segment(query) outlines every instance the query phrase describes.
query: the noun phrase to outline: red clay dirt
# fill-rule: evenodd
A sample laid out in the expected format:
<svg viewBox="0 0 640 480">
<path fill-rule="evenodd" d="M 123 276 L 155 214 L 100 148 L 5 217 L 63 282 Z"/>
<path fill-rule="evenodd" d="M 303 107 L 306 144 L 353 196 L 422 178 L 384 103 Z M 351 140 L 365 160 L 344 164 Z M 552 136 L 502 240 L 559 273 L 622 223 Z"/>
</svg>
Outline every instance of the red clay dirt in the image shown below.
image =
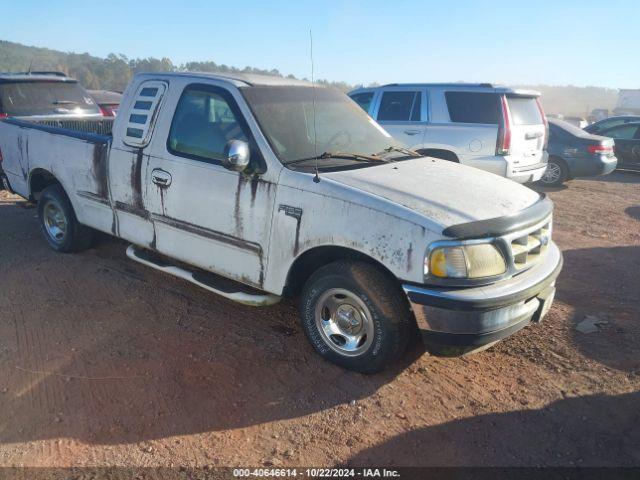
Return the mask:
<svg viewBox="0 0 640 480">
<path fill-rule="evenodd" d="M 307 343 L 291 301 L 261 309 L 241 306 L 126 259 L 124 242 L 105 237 L 84 254 L 64 255 L 52 252 L 41 237 L 34 208 L 4 191 L 0 195 L 0 466 L 213 466 L 446 465 L 595 466 L 640 465 L 640 175 L 617 173 L 606 177 L 571 182 L 564 188 L 548 192 L 556 204 L 554 237 L 564 251 L 565 267 L 560 277 L 556 302 L 542 325 L 530 327 L 485 352 L 459 359 L 440 359 L 423 354 L 416 345 L 399 364 L 380 375 L 368 376 L 348 372 L 322 361 Z M 582 334 L 574 327 L 589 314 L 606 321 L 596 333 Z"/>
</svg>

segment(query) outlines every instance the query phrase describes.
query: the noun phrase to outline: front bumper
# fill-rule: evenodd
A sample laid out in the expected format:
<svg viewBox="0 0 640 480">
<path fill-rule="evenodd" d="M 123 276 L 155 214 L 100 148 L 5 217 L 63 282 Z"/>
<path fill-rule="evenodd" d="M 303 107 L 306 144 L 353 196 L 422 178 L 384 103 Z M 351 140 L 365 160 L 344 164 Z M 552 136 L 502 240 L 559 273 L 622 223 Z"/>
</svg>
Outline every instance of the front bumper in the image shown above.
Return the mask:
<svg viewBox="0 0 640 480">
<path fill-rule="evenodd" d="M 427 349 L 432 353 L 442 355 L 458 355 L 482 348 L 506 337 L 532 323 L 539 323 L 550 308 L 555 292 L 555 281 L 562 267 L 562 255 L 555 243 L 551 242 L 546 255 L 540 263 L 528 270 L 509 279 L 485 286 L 466 288 L 450 288 L 428 287 L 405 284 L 403 288 L 410 302 L 423 340 Z"/>
</svg>

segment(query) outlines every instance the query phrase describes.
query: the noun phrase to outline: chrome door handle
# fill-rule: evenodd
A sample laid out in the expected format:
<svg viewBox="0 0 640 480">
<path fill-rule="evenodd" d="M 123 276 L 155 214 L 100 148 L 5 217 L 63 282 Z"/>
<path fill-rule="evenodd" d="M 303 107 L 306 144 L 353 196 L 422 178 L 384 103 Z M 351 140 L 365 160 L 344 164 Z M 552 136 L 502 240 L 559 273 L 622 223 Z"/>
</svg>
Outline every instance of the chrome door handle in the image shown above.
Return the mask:
<svg viewBox="0 0 640 480">
<path fill-rule="evenodd" d="M 154 169 L 151 175 L 153 183 L 159 186 L 164 187 L 168 187 L 172 181 L 172 177 L 170 173 L 165 171 L 161 169 Z"/>
<path fill-rule="evenodd" d="M 416 135 L 421 133 L 421 130 L 404 130 L 404 133 L 411 136 Z"/>
</svg>

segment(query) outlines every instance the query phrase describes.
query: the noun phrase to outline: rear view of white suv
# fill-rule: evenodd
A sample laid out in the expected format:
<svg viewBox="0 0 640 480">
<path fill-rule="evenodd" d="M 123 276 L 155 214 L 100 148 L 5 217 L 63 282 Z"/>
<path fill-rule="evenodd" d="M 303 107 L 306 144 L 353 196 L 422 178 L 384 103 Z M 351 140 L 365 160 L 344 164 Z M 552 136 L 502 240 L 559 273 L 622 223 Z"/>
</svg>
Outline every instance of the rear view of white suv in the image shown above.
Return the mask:
<svg viewBox="0 0 640 480">
<path fill-rule="evenodd" d="M 480 84 L 451 83 L 447 84 L 392 84 L 374 88 L 362 88 L 351 91 L 348 95 L 393 136 L 411 148 L 425 155 L 458 162 L 497 174 L 521 183 L 534 182 L 541 178 L 547 166 L 546 144 L 548 139 L 548 123 L 538 100 L 539 92 Z"/>
</svg>

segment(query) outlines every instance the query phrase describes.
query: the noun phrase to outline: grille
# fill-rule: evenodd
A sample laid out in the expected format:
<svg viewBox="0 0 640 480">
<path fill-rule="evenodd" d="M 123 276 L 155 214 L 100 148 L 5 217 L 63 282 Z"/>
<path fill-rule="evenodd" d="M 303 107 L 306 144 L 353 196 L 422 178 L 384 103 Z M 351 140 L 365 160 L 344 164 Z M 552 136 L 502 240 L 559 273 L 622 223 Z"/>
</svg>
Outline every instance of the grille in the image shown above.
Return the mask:
<svg viewBox="0 0 640 480">
<path fill-rule="evenodd" d="M 112 133 L 113 119 L 106 118 L 102 119 L 62 119 L 40 120 L 33 123 L 54 127 L 63 128 L 71 130 L 110 136 Z"/>
<path fill-rule="evenodd" d="M 549 219 L 540 226 L 534 227 L 534 229 L 525 233 L 519 233 L 515 236 L 510 238 L 510 248 L 514 266 L 516 270 L 521 270 L 532 266 L 539 261 L 546 251 L 551 237 L 551 219 Z"/>
</svg>

